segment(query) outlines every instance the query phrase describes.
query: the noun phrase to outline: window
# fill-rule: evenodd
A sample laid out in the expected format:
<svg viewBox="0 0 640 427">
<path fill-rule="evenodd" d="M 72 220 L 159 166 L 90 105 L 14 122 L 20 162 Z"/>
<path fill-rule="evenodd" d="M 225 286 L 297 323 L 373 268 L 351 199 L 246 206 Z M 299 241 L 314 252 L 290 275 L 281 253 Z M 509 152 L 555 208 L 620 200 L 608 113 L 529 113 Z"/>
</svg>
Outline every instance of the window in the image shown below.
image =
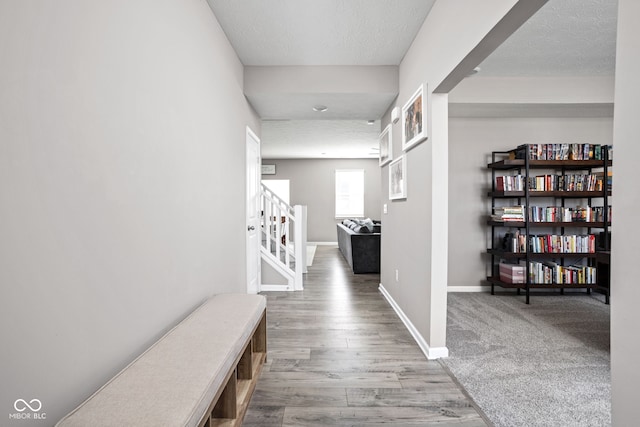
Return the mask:
<svg viewBox="0 0 640 427">
<path fill-rule="evenodd" d="M 352 169 L 350 170 L 336 170 L 335 175 L 335 198 L 336 218 L 355 217 L 364 217 L 364 169 Z"/>
</svg>

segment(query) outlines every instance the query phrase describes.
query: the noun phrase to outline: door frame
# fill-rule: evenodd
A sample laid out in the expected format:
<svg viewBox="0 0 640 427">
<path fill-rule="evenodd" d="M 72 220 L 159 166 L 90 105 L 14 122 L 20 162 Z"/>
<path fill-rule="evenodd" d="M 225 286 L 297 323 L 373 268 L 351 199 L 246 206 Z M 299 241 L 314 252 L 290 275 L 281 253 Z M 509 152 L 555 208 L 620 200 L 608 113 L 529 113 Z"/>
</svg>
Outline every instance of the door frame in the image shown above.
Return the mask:
<svg viewBox="0 0 640 427">
<path fill-rule="evenodd" d="M 248 227 L 245 231 L 246 257 L 246 279 L 247 293 L 253 294 L 260 292 L 261 281 L 261 277 L 260 232 L 260 204 L 259 199 L 261 176 L 261 145 L 260 138 L 253 132 L 249 126 L 246 126 L 246 141 L 245 162 L 246 160 L 245 171 L 246 182 L 245 191 L 245 227 Z M 257 182 L 255 183 L 258 193 L 256 204 L 256 210 L 255 214 L 257 219 L 254 224 L 258 237 L 255 250 L 256 259 L 250 259 L 251 255 L 250 246 L 250 233 L 247 231 L 251 221 L 249 212 L 250 172 L 249 168 L 255 166 L 252 159 L 249 158 L 250 144 L 257 144 L 258 162 L 255 176 Z M 251 279 L 250 275 L 252 262 L 257 264 L 257 282 L 255 287 L 251 286 Z"/>
</svg>

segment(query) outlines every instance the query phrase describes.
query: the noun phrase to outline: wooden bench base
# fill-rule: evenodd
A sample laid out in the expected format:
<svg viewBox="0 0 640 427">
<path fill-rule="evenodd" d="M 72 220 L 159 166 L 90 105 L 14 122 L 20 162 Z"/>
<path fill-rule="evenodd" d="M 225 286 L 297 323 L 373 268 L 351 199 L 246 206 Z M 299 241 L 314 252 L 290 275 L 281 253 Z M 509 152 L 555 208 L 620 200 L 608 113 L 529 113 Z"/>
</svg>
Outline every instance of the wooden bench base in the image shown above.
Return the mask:
<svg viewBox="0 0 640 427">
<path fill-rule="evenodd" d="M 209 299 L 75 409 L 56 424 L 57 427 L 118 427 L 122 426 L 149 427 L 165 426 L 184 427 L 240 426 L 266 357 L 266 297 L 258 295 L 236 294 L 220 294 Z"/>
<path fill-rule="evenodd" d="M 241 426 L 253 392 L 263 366 L 266 361 L 266 312 L 260 321 L 236 364 L 234 369 L 230 372 L 225 381 L 225 386 L 214 400 L 199 426 L 203 427 L 226 426 Z"/>
</svg>

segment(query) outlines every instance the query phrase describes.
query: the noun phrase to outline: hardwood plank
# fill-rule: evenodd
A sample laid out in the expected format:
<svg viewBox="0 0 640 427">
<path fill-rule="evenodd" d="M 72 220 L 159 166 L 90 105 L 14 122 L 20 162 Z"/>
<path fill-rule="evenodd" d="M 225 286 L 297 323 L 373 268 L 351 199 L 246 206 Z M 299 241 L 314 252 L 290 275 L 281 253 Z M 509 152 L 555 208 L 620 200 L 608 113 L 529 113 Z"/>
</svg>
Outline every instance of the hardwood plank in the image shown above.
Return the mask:
<svg viewBox="0 0 640 427">
<path fill-rule="evenodd" d="M 320 349 L 312 348 L 310 358 L 315 359 L 327 358 L 332 359 L 350 359 L 381 358 L 386 357 L 397 358 L 403 360 L 413 360 L 423 362 L 425 367 L 430 363 L 438 364 L 435 362 L 429 362 L 416 345 L 414 348 L 399 348 L 390 346 L 386 347 L 378 346 L 379 347 L 339 349 Z"/>
<path fill-rule="evenodd" d="M 422 373 L 430 373 L 430 375 L 446 375 L 450 382 L 451 379 L 441 366 L 433 366 L 417 371 L 415 366 L 415 360 L 408 361 L 398 358 L 386 357 L 388 358 L 366 359 L 359 358 L 327 359 L 320 358 L 303 360 L 283 359 L 278 359 L 273 361 L 270 368 L 270 372 L 317 372 L 330 371 L 334 373 L 358 373 L 379 372 L 395 373 L 399 379 L 407 379 Z"/>
<path fill-rule="evenodd" d="M 301 339 L 318 338 L 327 338 L 364 339 L 366 338 L 380 341 L 380 333 L 374 329 L 367 330 L 357 329 L 324 329 L 310 328 L 308 329 L 281 329 L 271 331 L 269 335 L 270 339 L 286 338 L 289 339 L 297 338 Z"/>
<path fill-rule="evenodd" d="M 449 374 L 445 370 L 428 372 L 424 371 L 408 371 L 398 372 L 396 374 L 401 383 L 404 388 L 437 388 L 441 389 L 446 386 L 453 388 L 460 388 Z"/>
<path fill-rule="evenodd" d="M 392 424 L 406 426 L 423 426 L 429 423 L 440 425 L 440 423 L 455 422 L 459 426 L 461 421 L 482 422 L 482 424 L 475 424 L 482 426 L 486 425 L 473 408 L 460 408 L 448 409 L 413 407 L 383 407 L 379 408 L 373 407 L 364 407 L 332 408 L 286 407 L 283 419 L 283 426 L 299 427 L 310 426 L 324 426 L 385 425 Z"/>
<path fill-rule="evenodd" d="M 310 406 L 347 407 L 347 394 L 345 388 L 313 388 L 291 387 L 280 387 L 266 386 L 262 389 L 259 385 L 254 392 L 252 402 L 259 406 Z"/>
<path fill-rule="evenodd" d="M 413 348 L 416 342 L 410 337 L 406 338 L 387 338 L 383 340 L 380 336 L 376 339 L 369 337 L 351 337 L 347 339 L 347 345 L 349 348 L 368 347 L 372 346 L 376 347 L 383 346 L 388 347 Z"/>
<path fill-rule="evenodd" d="M 486 426 L 484 421 L 454 380 L 438 361 L 428 361 L 378 289 L 380 275 L 354 275 L 336 247 L 318 246 L 313 264 L 305 277 L 305 290 L 300 292 L 264 292 L 267 297 L 267 329 L 268 359 L 262 370 L 243 424 L 247 426 L 333 426 L 387 425 Z"/>
<path fill-rule="evenodd" d="M 333 319 L 315 320 L 312 327 L 329 331 L 336 330 L 351 330 L 376 331 L 381 334 L 385 332 L 390 334 L 402 332 L 393 318 L 385 318 L 379 321 L 375 319 L 371 319 L 366 322 L 357 322 L 350 319 L 346 319 L 338 324 Z M 269 333 L 280 330 L 290 331 L 301 330 L 305 330 L 311 326 L 306 324 L 278 321 L 274 321 L 269 327 Z"/>
<path fill-rule="evenodd" d="M 332 322 L 336 324 L 343 322 L 367 322 L 371 320 L 393 322 L 398 319 L 394 311 L 386 312 L 379 312 L 375 310 L 343 310 L 327 310 L 320 308 L 318 309 L 305 309 L 304 312 L 296 316 L 297 319 L 302 319 L 323 321 Z M 269 307 L 269 316 L 278 315 L 286 313 L 290 315 L 292 311 L 288 310 Z M 288 321 L 285 317 L 281 322 Z"/>
<path fill-rule="evenodd" d="M 243 427 L 249 427 L 253 426 L 260 427 L 278 427 L 282 426 L 285 407 L 284 406 L 276 407 L 253 405 L 253 397 L 252 402 L 246 414 L 242 424 Z"/>
<path fill-rule="evenodd" d="M 284 348 L 282 349 L 269 349 L 267 353 L 267 363 L 271 363 L 274 359 L 295 359 L 299 360 L 304 359 L 310 359 L 311 349 L 309 348 Z"/>
<path fill-rule="evenodd" d="M 437 370 L 428 371 L 407 369 L 396 373 L 399 380 L 404 381 L 414 380 L 419 381 L 423 381 L 426 383 L 455 383 L 449 374 L 444 370 L 437 371 Z"/>
<path fill-rule="evenodd" d="M 448 381 L 444 378 L 441 378 L 440 381 L 430 381 L 426 379 L 422 378 L 413 378 L 409 379 L 399 380 L 402 388 L 428 388 L 439 392 L 443 390 L 450 390 L 459 389 L 459 386 L 454 383 Z"/>
<path fill-rule="evenodd" d="M 342 337 L 334 337 L 330 336 L 320 337 L 289 337 L 269 338 L 269 345 L 277 348 L 281 348 L 285 347 L 290 348 L 324 347 L 331 348 L 347 348 L 348 346 L 347 339 Z"/>
<path fill-rule="evenodd" d="M 421 388 L 385 389 L 350 388 L 346 390 L 347 395 L 347 399 L 349 406 L 389 406 L 393 407 L 408 406 L 439 407 L 445 407 L 449 408 L 458 407 L 470 407 L 472 406 L 465 395 L 459 389 L 453 389 L 450 391 L 437 391 L 431 387 Z"/>
<path fill-rule="evenodd" d="M 264 372 L 260 379 L 264 383 L 268 382 L 274 385 L 282 387 L 312 387 L 316 388 L 331 387 L 365 387 L 400 388 L 401 385 L 396 375 L 391 373 L 369 373 L 365 374 L 357 373 L 312 372 Z"/>
</svg>

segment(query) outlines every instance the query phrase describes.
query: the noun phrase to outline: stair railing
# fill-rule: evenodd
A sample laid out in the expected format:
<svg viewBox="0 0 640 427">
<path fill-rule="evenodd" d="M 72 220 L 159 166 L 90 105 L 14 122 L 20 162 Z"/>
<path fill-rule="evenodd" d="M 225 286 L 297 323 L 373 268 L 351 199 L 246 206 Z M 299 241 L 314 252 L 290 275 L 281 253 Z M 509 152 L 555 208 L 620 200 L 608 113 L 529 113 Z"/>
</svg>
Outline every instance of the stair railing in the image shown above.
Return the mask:
<svg viewBox="0 0 640 427">
<path fill-rule="evenodd" d="M 294 290 L 303 290 L 303 275 L 306 271 L 306 206 L 297 205 L 293 207 L 288 204 L 267 187 L 261 184 L 261 204 L 263 208 L 262 221 L 262 251 L 264 256 L 270 257 L 271 261 L 277 263 L 283 271 L 294 279 Z"/>
</svg>

